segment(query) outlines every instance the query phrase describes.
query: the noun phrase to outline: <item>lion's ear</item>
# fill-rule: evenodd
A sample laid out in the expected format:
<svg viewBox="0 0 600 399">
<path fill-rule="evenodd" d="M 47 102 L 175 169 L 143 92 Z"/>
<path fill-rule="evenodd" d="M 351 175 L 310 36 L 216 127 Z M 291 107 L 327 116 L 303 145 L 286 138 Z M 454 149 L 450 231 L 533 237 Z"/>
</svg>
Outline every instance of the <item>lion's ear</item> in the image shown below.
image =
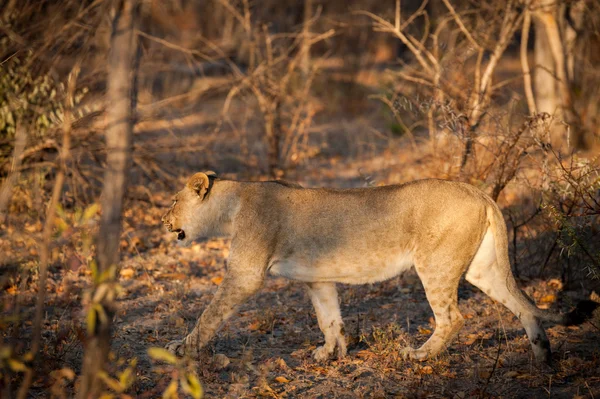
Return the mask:
<svg viewBox="0 0 600 399">
<path fill-rule="evenodd" d="M 212 186 L 211 182 L 211 178 L 215 179 L 216 175 L 213 171 L 210 171 L 206 173 L 200 172 L 195 174 L 188 180 L 187 185 L 188 187 L 197 193 L 197 195 L 204 199 Z"/>
</svg>

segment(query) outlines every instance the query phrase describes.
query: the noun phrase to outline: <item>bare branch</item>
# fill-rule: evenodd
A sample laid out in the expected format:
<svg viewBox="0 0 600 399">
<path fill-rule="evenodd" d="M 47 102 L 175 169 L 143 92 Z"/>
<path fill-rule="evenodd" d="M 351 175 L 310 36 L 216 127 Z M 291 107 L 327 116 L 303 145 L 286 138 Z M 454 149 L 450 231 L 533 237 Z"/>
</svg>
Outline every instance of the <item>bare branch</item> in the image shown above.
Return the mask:
<svg viewBox="0 0 600 399">
<path fill-rule="evenodd" d="M 16 129 L 11 168 L 7 177 L 2 184 L 0 188 L 0 224 L 7 222 L 8 212 L 8 207 L 11 197 L 14 184 L 18 181 L 22 158 L 21 156 L 25 147 L 27 139 L 27 130 L 19 123 Z"/>
<path fill-rule="evenodd" d="M 62 193 L 67 167 L 67 163 L 70 157 L 72 118 L 72 107 L 77 78 L 80 71 L 80 64 L 78 61 L 72 70 L 69 76 L 67 86 L 67 94 L 65 98 L 65 107 L 63 123 L 63 142 L 60 150 L 58 168 L 51 198 L 47 210 L 43 233 L 40 256 L 38 290 L 33 324 L 33 328 L 31 352 L 34 356 L 38 355 L 40 346 L 42 323 L 44 314 L 49 258 L 50 260 L 50 246 L 55 225 L 55 219 L 56 209 Z M 18 397 L 24 399 L 27 395 L 33 376 L 32 371 L 26 375 L 19 390 Z"/>
<path fill-rule="evenodd" d="M 531 20 L 531 14 L 529 10 L 524 10 L 524 17 L 522 29 L 520 49 L 520 57 L 523 73 L 524 89 L 530 113 L 537 113 L 537 110 L 533 93 L 531 76 L 528 59 L 528 47 L 527 49 Z"/>
<path fill-rule="evenodd" d="M 421 66 L 423 68 L 432 74 L 434 73 L 433 68 L 423 57 L 422 53 L 422 49 L 417 49 L 414 45 L 401 30 L 394 28 L 396 27 L 384 19 L 368 11 L 356 11 L 353 13 L 367 16 L 374 21 L 374 30 L 376 31 L 392 33 L 404 43 L 414 55 Z"/>
<path fill-rule="evenodd" d="M 453 7 L 448 0 L 442 0 L 444 3 L 446 7 L 454 18 L 461 31 L 469 41 L 475 48 L 480 49 L 481 47 L 475 40 L 458 15 Z"/>
</svg>

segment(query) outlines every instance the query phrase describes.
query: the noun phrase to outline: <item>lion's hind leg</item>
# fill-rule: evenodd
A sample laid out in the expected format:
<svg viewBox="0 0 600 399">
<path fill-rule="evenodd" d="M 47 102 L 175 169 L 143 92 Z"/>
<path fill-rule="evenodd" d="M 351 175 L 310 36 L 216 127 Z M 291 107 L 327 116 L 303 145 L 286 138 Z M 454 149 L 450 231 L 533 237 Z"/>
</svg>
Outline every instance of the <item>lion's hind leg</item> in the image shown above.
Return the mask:
<svg viewBox="0 0 600 399">
<path fill-rule="evenodd" d="M 498 254 L 494 235 L 489 230 L 485 235 L 480 247 L 471 264 L 465 276 L 466 280 L 477 287 L 494 300 L 502 304 L 518 317 L 525 329 L 537 361 L 542 362 L 550 362 L 551 356 L 550 344 L 540 321 L 534 313 L 535 307 L 517 285 L 512 273 L 508 257 L 508 250 L 503 244 L 499 250 L 503 252 Z"/>
<path fill-rule="evenodd" d="M 306 283 L 307 290 L 316 312 L 319 326 L 325 337 L 325 344 L 319 347 L 312 353 L 315 360 L 320 361 L 327 360 L 333 355 L 337 347 L 337 355 L 339 359 L 346 355 L 346 345 L 343 326 L 336 287 L 334 283 Z"/>
<path fill-rule="evenodd" d="M 527 307 L 527 300 L 517 286 L 511 273 L 507 274 L 500 271 L 497 264 L 493 264 L 488 270 L 483 270 L 475 263 L 469 270 L 466 275 L 466 280 L 480 289 L 491 298 L 507 307 L 510 311 L 518 317 L 525 329 L 537 361 L 548 363 L 551 359 L 551 351 L 549 341 L 539 319 L 530 311 L 531 305 Z"/>
<path fill-rule="evenodd" d="M 422 360 L 435 356 L 445 349 L 455 337 L 464 324 L 464 319 L 458 308 L 458 285 L 461 277 L 468 265 L 469 258 L 457 256 L 452 246 L 448 245 L 448 251 L 433 251 L 426 256 L 415 259 L 415 268 L 425 290 L 426 296 L 435 318 L 435 329 L 431 337 L 418 349 L 406 348 L 402 351 L 402 355 L 411 359 Z"/>
<path fill-rule="evenodd" d="M 421 278 L 429 304 L 434 314 L 436 324 L 434 332 L 430 338 L 418 349 L 406 348 L 402 351 L 402 356 L 417 360 L 423 360 L 435 356 L 447 347 L 457 334 L 464 324 L 464 319 L 459 310 L 457 298 L 458 278 L 447 278 L 443 276 L 428 275 L 422 272 L 418 274 Z"/>
</svg>

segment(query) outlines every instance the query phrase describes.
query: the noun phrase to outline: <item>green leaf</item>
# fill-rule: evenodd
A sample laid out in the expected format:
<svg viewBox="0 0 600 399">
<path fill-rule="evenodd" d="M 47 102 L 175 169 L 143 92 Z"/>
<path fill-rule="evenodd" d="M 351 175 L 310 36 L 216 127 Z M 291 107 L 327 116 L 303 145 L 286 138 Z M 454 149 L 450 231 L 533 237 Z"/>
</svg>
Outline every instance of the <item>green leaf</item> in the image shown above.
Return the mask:
<svg viewBox="0 0 600 399">
<path fill-rule="evenodd" d="M 88 312 L 86 316 L 87 332 L 91 335 L 94 333 L 96 324 L 96 311 L 93 306 Z"/>
<path fill-rule="evenodd" d="M 90 266 L 89 264 L 91 271 L 92 279 L 95 284 L 97 284 L 99 283 L 98 278 L 98 267 L 96 262 L 93 258 L 90 262 Z"/>
<path fill-rule="evenodd" d="M 8 364 L 11 370 L 15 371 L 16 372 L 26 372 L 28 369 L 26 365 L 22 362 L 18 360 L 14 359 L 8 359 Z"/>
<path fill-rule="evenodd" d="M 106 372 L 102 370 L 98 372 L 97 376 L 111 389 L 119 393 L 123 391 L 123 389 L 121 385 L 118 381 L 110 377 Z"/>
<path fill-rule="evenodd" d="M 116 275 L 117 267 L 116 265 L 111 265 L 108 269 L 104 270 L 100 275 L 98 283 L 102 283 L 107 281 L 114 280 Z"/>
<path fill-rule="evenodd" d="M 56 217 L 54 221 L 54 222 L 60 233 L 64 232 L 64 231 L 68 230 L 69 226 L 66 222 L 66 221 L 59 217 Z"/>
<path fill-rule="evenodd" d="M 69 368 L 63 368 L 58 370 L 54 370 L 50 372 L 50 376 L 57 381 L 63 379 L 63 378 L 68 380 L 71 381 L 75 378 L 75 374 L 73 370 Z"/>
<path fill-rule="evenodd" d="M 176 364 L 178 360 L 176 356 L 165 349 L 164 348 L 156 347 L 152 347 L 148 349 L 148 355 L 152 358 L 156 360 L 163 361 L 170 364 Z"/>
<path fill-rule="evenodd" d="M 198 379 L 195 374 L 191 373 L 186 373 L 185 377 L 182 377 L 180 381 L 183 391 L 189 394 L 195 399 L 199 399 L 203 397 L 203 389 Z"/>
<path fill-rule="evenodd" d="M 86 208 L 81 218 L 81 222 L 86 222 L 92 219 L 97 213 L 99 209 L 99 205 L 98 203 L 94 203 Z"/>
<path fill-rule="evenodd" d="M 177 398 L 177 391 L 178 385 L 176 380 L 172 380 L 168 387 L 167 387 L 163 393 L 162 398 L 165 399 Z"/>
<path fill-rule="evenodd" d="M 133 372 L 132 368 L 127 368 L 120 374 L 119 378 L 119 382 L 123 389 L 124 390 L 125 390 L 130 387 L 134 380 L 133 376 Z"/>
</svg>

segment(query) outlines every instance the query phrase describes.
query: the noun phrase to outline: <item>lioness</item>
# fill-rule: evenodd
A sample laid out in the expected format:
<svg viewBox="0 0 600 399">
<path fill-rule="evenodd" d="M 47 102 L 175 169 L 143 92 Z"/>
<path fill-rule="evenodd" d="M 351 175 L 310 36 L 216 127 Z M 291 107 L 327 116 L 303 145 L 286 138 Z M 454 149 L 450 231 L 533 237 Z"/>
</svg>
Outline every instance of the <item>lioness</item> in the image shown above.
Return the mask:
<svg viewBox="0 0 600 399">
<path fill-rule="evenodd" d="M 457 289 L 461 276 L 466 273 L 466 280 L 509 309 L 521 320 L 531 343 L 536 359 L 549 362 L 551 354 L 549 341 L 539 319 L 565 324 L 579 323 L 598 305 L 585 300 L 574 312 L 562 315 L 537 308 L 519 289 L 512 274 L 508 256 L 506 227 L 500 209 L 489 196 L 469 184 L 433 179 L 383 187 L 348 189 L 310 189 L 284 182 L 242 182 L 218 179 L 213 172 L 193 174 L 182 191 L 175 195 L 172 206 L 162 219 L 169 232 L 176 232 L 179 241 L 186 245 L 198 238 L 224 234 L 233 236 L 226 274 L 213 299 L 199 319 L 194 329 L 185 339 L 169 343 L 166 348 L 175 354 L 193 353 L 208 343 L 222 322 L 230 317 L 237 307 L 260 289 L 267 273 L 304 282 L 316 311 L 319 326 L 325 337 L 325 344 L 312 352 L 315 360 L 325 360 L 336 352 L 338 357 L 346 356 L 346 345 L 335 283 L 360 284 L 373 283 L 392 278 L 413 265 L 422 282 L 437 323 L 433 335 L 418 349 L 404 348 L 404 357 L 422 360 L 437 354 L 447 346 L 465 323 L 457 305 Z"/>
</svg>

